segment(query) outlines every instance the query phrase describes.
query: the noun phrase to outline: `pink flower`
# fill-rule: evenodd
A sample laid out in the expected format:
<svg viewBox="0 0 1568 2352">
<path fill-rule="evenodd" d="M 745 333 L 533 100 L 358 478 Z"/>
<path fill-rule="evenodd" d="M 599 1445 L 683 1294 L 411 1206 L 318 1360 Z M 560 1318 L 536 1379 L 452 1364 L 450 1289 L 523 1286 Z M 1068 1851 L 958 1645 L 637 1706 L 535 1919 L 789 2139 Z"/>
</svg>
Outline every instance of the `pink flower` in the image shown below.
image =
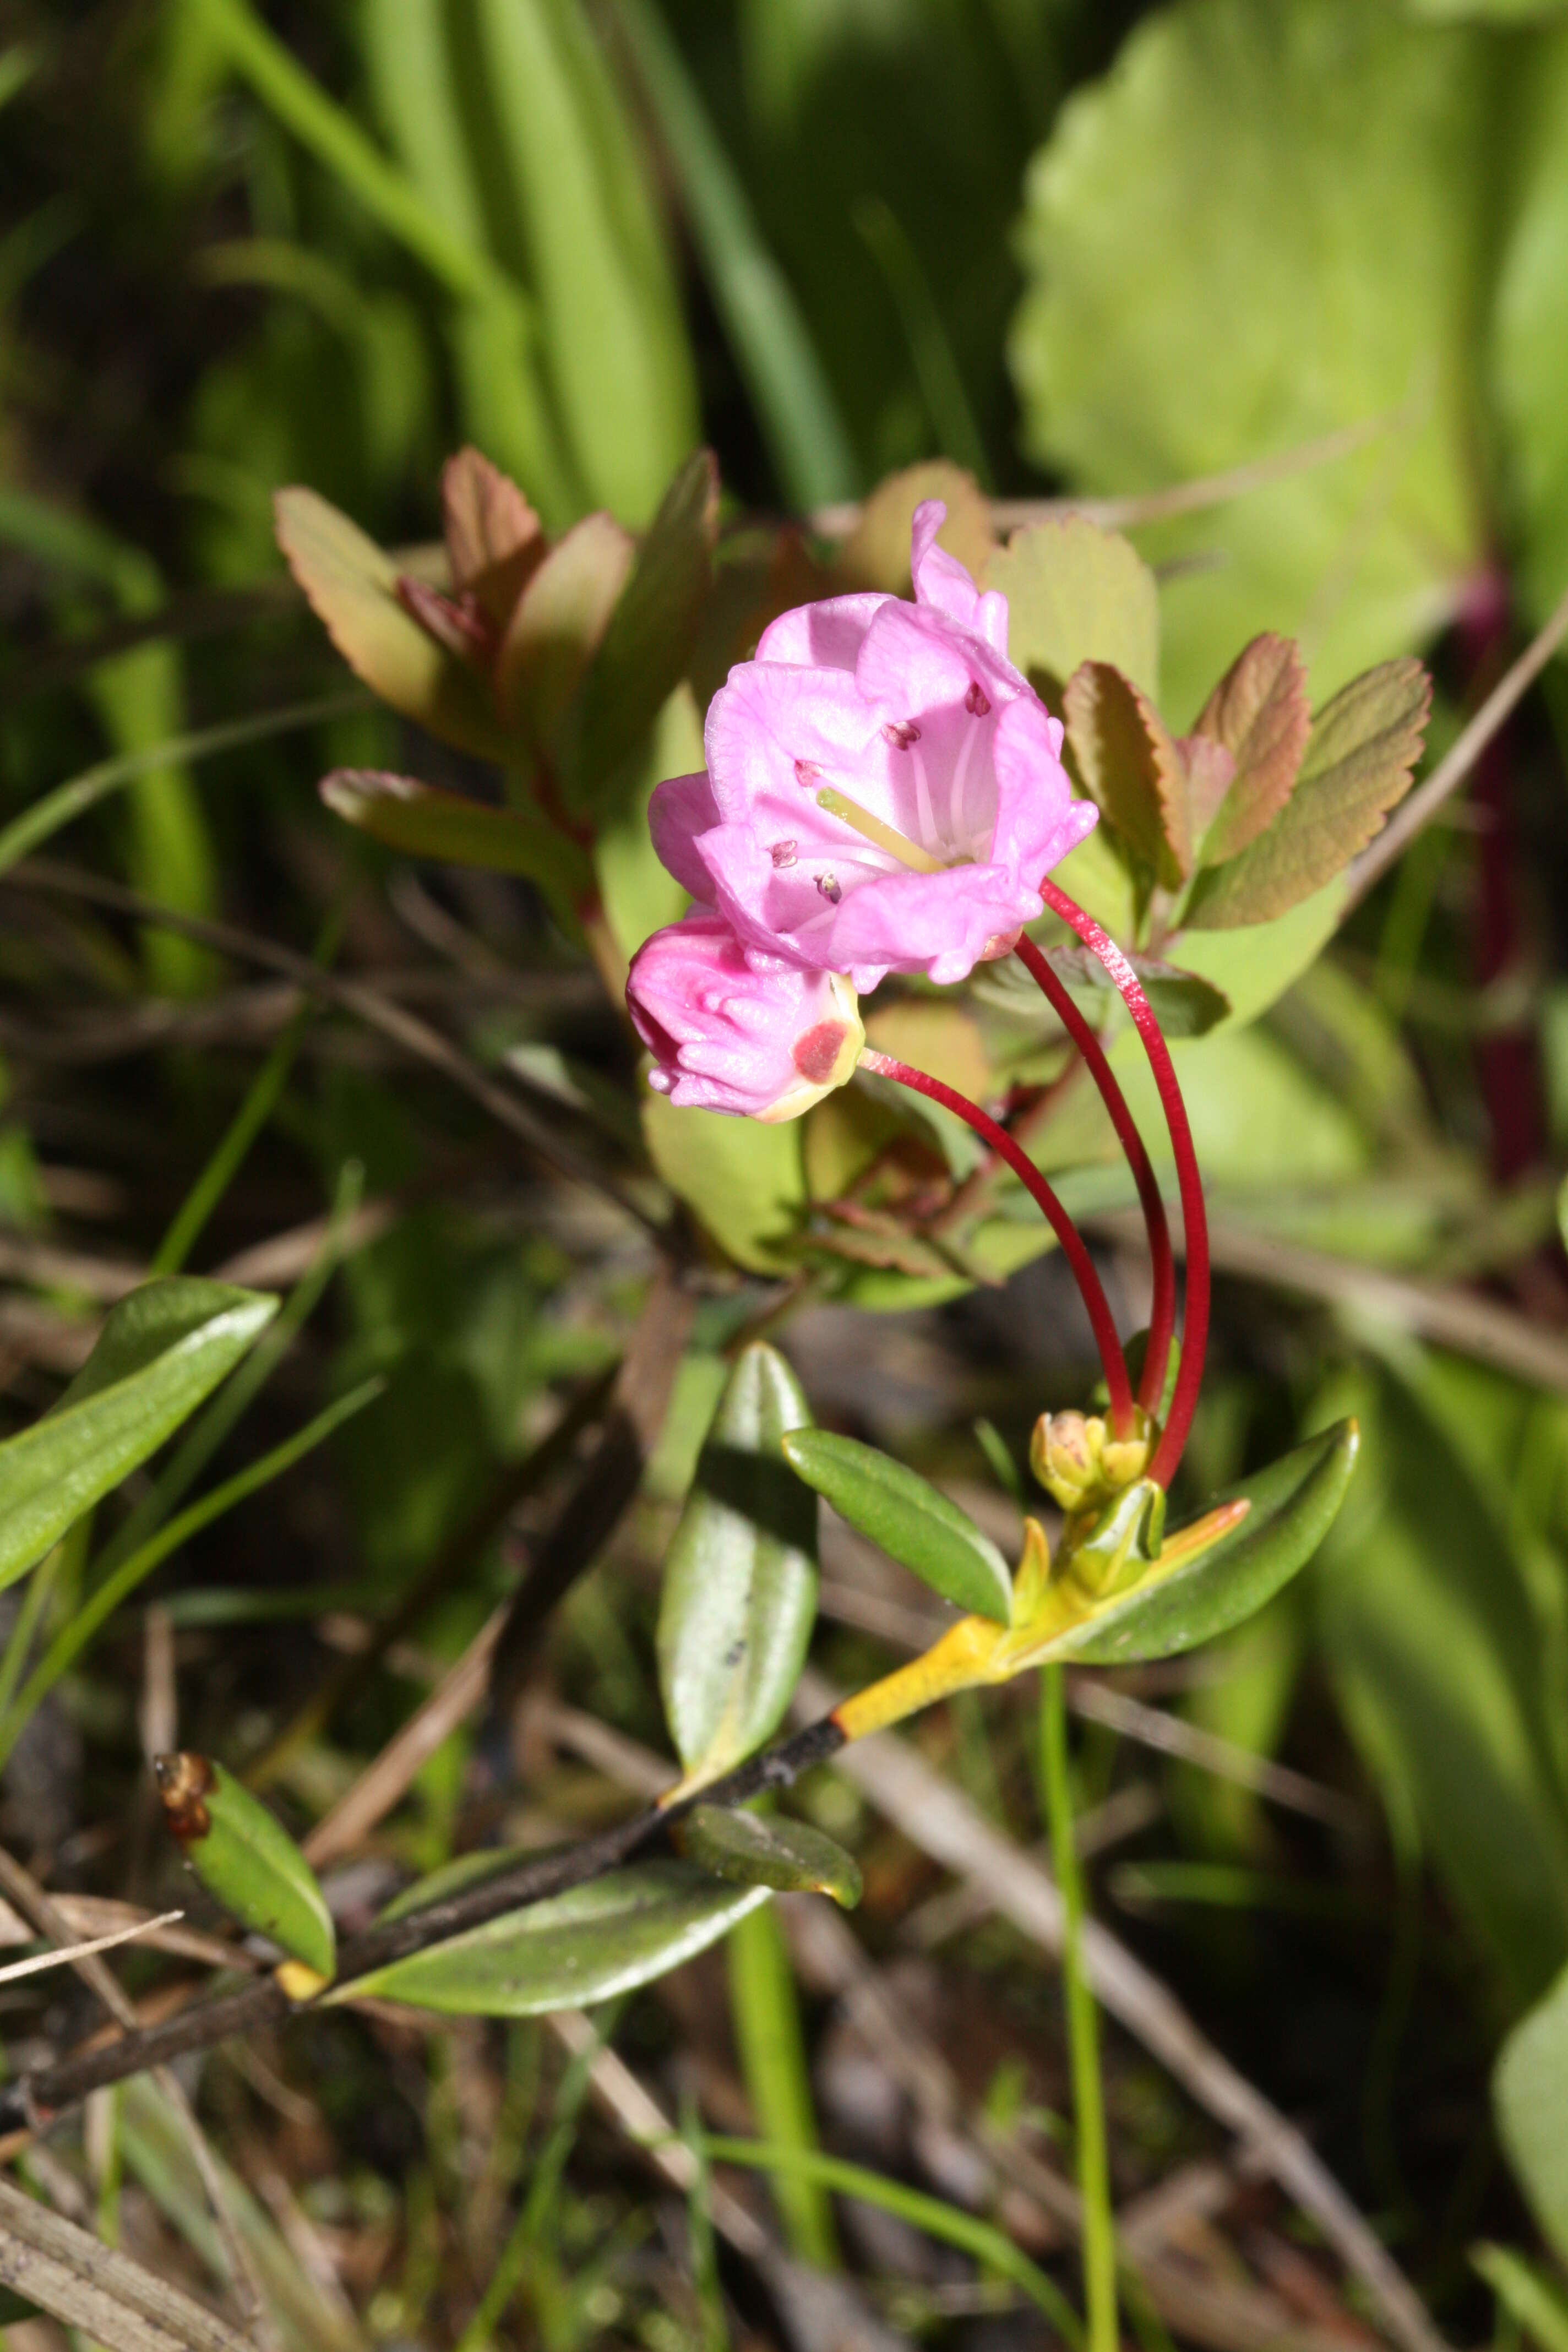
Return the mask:
<svg viewBox="0 0 1568 2352">
<path fill-rule="evenodd" d="M 677 1106 L 750 1116 L 769 1123 L 796 1118 L 851 1076 L 865 1040 L 853 990 L 842 977 L 772 959 L 751 961 L 727 920 L 712 912 L 695 912 L 653 935 L 635 955 L 627 980 L 626 1001 L 636 1030 L 656 1059 L 649 1083 Z"/>
<path fill-rule="evenodd" d="M 655 793 L 650 819 L 659 857 L 698 900 L 724 913 L 749 951 L 849 975 L 863 992 L 892 971 L 960 982 L 980 960 L 1006 950 L 1020 928 L 1043 911 L 1037 883 L 1092 828 L 1097 810 L 1073 796 L 1059 756 L 1063 730 L 1006 656 L 1007 603 L 998 593 L 981 593 L 964 568 L 933 544 L 946 509 L 927 500 L 912 518 L 914 603 L 882 593 L 855 594 L 801 606 L 765 630 L 753 660 L 736 666 L 710 706 L 706 729 L 707 773 L 668 781 Z"/>
</svg>

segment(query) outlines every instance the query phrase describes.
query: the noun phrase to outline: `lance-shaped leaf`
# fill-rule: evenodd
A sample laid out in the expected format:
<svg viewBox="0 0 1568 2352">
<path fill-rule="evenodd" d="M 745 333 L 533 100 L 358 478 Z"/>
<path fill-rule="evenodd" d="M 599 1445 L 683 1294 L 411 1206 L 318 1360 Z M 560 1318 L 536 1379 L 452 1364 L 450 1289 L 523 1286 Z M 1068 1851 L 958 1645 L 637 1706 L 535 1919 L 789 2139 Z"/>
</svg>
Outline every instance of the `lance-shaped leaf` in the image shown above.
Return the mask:
<svg viewBox="0 0 1568 2352">
<path fill-rule="evenodd" d="M 677 474 L 637 552 L 632 570 L 575 697 L 561 751 L 562 784 L 571 804 L 599 807 L 608 785 L 647 732 L 691 661 L 701 610 L 711 583 L 718 524 L 718 470 L 710 451 L 698 451 Z"/>
<path fill-rule="evenodd" d="M 1165 1536 L 1165 1550 L 1179 1562 L 1163 1572 L 1157 1562 L 1144 1583 L 1113 1598 L 1053 1640 L 1045 1656 L 1079 1663 L 1111 1665 L 1178 1654 L 1212 1640 L 1255 1614 L 1311 1558 L 1340 1508 L 1354 1463 L 1360 1436 L 1354 1421 L 1344 1421 L 1291 1451 L 1262 1471 L 1226 1490 L 1215 1505 L 1247 1500 L 1247 1514 L 1216 1541 L 1182 1560 L 1182 1529 Z"/>
<path fill-rule="evenodd" d="M 324 499 L 308 488 L 294 487 L 278 492 L 275 508 L 277 539 L 296 580 L 349 667 L 380 698 L 434 735 L 483 759 L 504 760 L 511 748 L 491 702 L 489 685 L 476 670 L 437 639 L 405 610 L 397 594 L 398 569 L 392 557 Z"/>
<path fill-rule="evenodd" d="M 342 769 L 331 772 L 320 785 L 321 799 L 335 814 L 387 847 L 412 857 L 446 862 L 522 877 L 540 885 L 556 904 L 568 907 L 581 901 L 592 885 L 592 869 L 583 849 L 542 814 L 492 805 L 398 774 L 380 771 Z"/>
<path fill-rule="evenodd" d="M 861 1898 L 861 1873 L 853 1857 L 824 1832 L 793 1819 L 699 1804 L 682 1817 L 674 1833 L 685 1858 L 723 1880 L 780 1891 L 827 1894 L 843 1907 L 854 1907 Z"/>
<path fill-rule="evenodd" d="M 1199 1036 L 1226 1018 L 1231 1009 L 1229 998 L 1212 982 L 1176 965 L 1136 953 L 1127 956 L 1167 1037 Z M 1121 1008 L 1121 998 L 1100 960 L 1083 946 L 1055 947 L 1047 951 L 1047 961 L 1086 1013 L 1098 1024 Z M 1009 988 L 1008 1003 L 1017 1001 L 1015 992 Z"/>
<path fill-rule="evenodd" d="M 990 562 L 983 583 L 1009 598 L 1009 654 L 1058 713 L 1067 683 L 1086 660 L 1109 662 L 1148 695 L 1157 691 L 1160 635 L 1158 593 L 1155 577 L 1126 538 L 1102 530 L 1082 515 L 1068 515 L 1020 529 Z"/>
<path fill-rule="evenodd" d="M 1544 2238 L 1562 2260 L 1568 2263 L 1568 1974 L 1566 1970 L 1507 2037 L 1494 2069 L 1492 2092 L 1500 2137 Z"/>
<path fill-rule="evenodd" d="M 1197 745 L 1207 743 L 1224 751 L 1233 764 L 1232 780 L 1211 816 L 1205 814 L 1201 860 L 1211 866 L 1236 856 L 1273 823 L 1290 797 L 1305 755 L 1311 722 L 1304 666 L 1295 641 L 1267 633 L 1252 640 L 1215 688 L 1185 745 L 1191 768 Z"/>
<path fill-rule="evenodd" d="M 1431 697 L 1431 679 L 1418 660 L 1405 658 L 1379 666 L 1346 685 L 1314 718 L 1294 790 L 1278 818 L 1239 854 L 1200 876 L 1184 919 L 1189 927 L 1219 929 L 1258 922 L 1280 915 L 1329 882 L 1379 831 L 1387 814 L 1405 793 L 1420 752 Z"/>
<path fill-rule="evenodd" d="M 321 1886 L 302 1853 L 268 1809 L 224 1768 L 205 1757 L 186 1752 L 155 1758 L 153 1768 L 167 1822 L 201 1884 L 248 1930 L 265 1936 L 321 1979 L 331 1979 L 335 1962 L 335 1931 Z"/>
<path fill-rule="evenodd" d="M 509 721 L 515 722 L 536 754 L 554 767 L 563 724 L 591 659 L 605 635 L 634 560 L 633 538 L 606 513 L 592 513 L 565 533 L 531 578 L 507 627 L 496 659 L 495 684 L 499 707 Z"/>
<path fill-rule="evenodd" d="M 941 1594 L 963 1610 L 1002 1624 L 1010 1622 L 1012 1589 L 1007 1567 L 999 1550 L 966 1514 L 921 1476 L 879 1450 L 842 1435 L 812 1430 L 797 1432 L 784 1440 L 784 1453 L 800 1477 L 827 1499 L 843 1518 Z"/>
<path fill-rule="evenodd" d="M 517 485 L 471 446 L 448 457 L 440 476 L 444 531 L 455 594 L 472 597 L 493 628 L 503 631 L 526 583 L 546 555 L 548 547 L 540 520 Z"/>
<path fill-rule="evenodd" d="M 36 1564 L 79 1516 L 157 1449 L 239 1360 L 278 1309 L 275 1297 L 194 1277 L 173 1277 L 147 1284 L 113 1307 L 85 1365 L 48 1414 L 0 1446 L 0 1588 Z"/>
<path fill-rule="evenodd" d="M 659 1683 L 671 1735 L 689 1778 L 710 1780 L 765 1741 L 781 1719 L 804 1664 L 817 1602 L 816 1506 L 787 1466 L 782 1448 L 785 1434 L 809 1425 L 809 1408 L 793 1372 L 777 1351 L 759 1341 L 743 1349 L 725 1387 L 667 1558 L 658 1634 Z"/>
<path fill-rule="evenodd" d="M 645 1985 L 708 1947 L 770 1895 L 764 1886 L 736 1886 L 683 1862 L 637 1864 L 497 1919 L 333 1989 L 329 2002 L 375 1995 L 451 2014 L 520 2017 L 595 2003 Z"/>
<path fill-rule="evenodd" d="M 1068 742 L 1082 780 L 1116 832 L 1167 887 L 1175 888 L 1191 870 L 1193 849 L 1186 773 L 1180 751 L 1149 698 L 1109 662 L 1084 662 L 1068 683 L 1064 701 Z"/>
</svg>

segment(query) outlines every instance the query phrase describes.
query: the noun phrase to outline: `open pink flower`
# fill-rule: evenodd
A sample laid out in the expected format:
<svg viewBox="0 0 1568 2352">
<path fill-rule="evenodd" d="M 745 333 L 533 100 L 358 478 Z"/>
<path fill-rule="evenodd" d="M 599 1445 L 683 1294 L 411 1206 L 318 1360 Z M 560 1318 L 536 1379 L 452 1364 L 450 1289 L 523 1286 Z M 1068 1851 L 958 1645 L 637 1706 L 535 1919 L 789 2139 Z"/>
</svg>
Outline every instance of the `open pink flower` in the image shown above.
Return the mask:
<svg viewBox="0 0 1568 2352">
<path fill-rule="evenodd" d="M 795 1118 L 851 1076 L 864 1039 L 853 990 L 842 977 L 773 959 L 752 962 L 722 915 L 696 912 L 652 935 L 633 959 L 626 990 L 633 1025 L 657 1061 L 649 1083 L 677 1106 L 748 1116 L 771 1123 Z"/>
<path fill-rule="evenodd" d="M 785 613 L 763 633 L 755 659 L 737 666 L 711 703 L 706 728 L 707 772 L 661 784 L 650 810 L 658 855 L 700 902 L 722 911 L 750 951 L 849 975 L 866 992 L 891 971 L 956 982 L 1042 912 L 1039 879 L 1091 830 L 1097 811 L 1073 795 L 1059 756 L 1063 730 L 1006 656 L 1007 606 L 933 543 L 946 509 L 927 500 L 912 519 L 913 602 L 873 593 L 826 600 Z"/>
</svg>

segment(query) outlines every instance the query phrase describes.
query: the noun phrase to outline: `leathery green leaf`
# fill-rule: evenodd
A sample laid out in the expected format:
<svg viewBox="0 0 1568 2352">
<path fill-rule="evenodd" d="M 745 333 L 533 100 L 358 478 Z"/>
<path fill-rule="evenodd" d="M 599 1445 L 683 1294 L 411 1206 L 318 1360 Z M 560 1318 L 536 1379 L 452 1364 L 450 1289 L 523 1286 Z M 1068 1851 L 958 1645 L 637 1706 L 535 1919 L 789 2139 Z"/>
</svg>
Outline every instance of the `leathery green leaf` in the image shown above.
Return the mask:
<svg viewBox="0 0 1568 2352">
<path fill-rule="evenodd" d="M 1084 1664 L 1116 1664 L 1173 1655 L 1212 1640 L 1255 1614 L 1311 1558 L 1340 1508 L 1353 1466 L 1360 1439 L 1354 1421 L 1342 1422 L 1289 1452 L 1262 1471 L 1226 1490 L 1211 1507 L 1246 1497 L 1250 1507 L 1245 1517 L 1215 1543 L 1163 1572 L 1156 1563 L 1144 1582 L 1110 1601 L 1052 1642 L 1045 1656 Z M 1180 1542 L 1181 1530 L 1165 1537 L 1166 1549 Z"/>
<path fill-rule="evenodd" d="M 536 810 L 530 814 L 483 803 L 405 776 L 378 771 L 340 769 L 330 773 L 320 785 L 321 798 L 337 815 L 386 846 L 412 857 L 447 862 L 520 876 L 540 884 L 558 905 L 569 908 L 586 894 L 593 875 L 582 849 Z"/>
<path fill-rule="evenodd" d="M 843 1907 L 854 1907 L 861 1896 L 861 1874 L 853 1857 L 825 1833 L 795 1820 L 699 1804 L 682 1818 L 675 1833 L 684 1857 L 723 1880 L 782 1891 L 827 1894 Z"/>
<path fill-rule="evenodd" d="M 1561 2260 L 1568 2263 L 1568 1971 L 1563 1972 L 1539 2004 L 1515 2027 L 1504 2043 L 1494 2070 L 1492 2090 L 1499 2133 L 1510 2160 L 1542 2233 Z"/>
<path fill-rule="evenodd" d="M 815 1501 L 787 1467 L 782 1449 L 785 1434 L 809 1425 L 809 1408 L 792 1370 L 776 1350 L 759 1341 L 742 1351 L 729 1379 L 698 1463 L 695 1479 L 667 1557 L 658 1636 L 660 1688 L 672 1736 L 689 1777 L 712 1778 L 763 1744 L 781 1719 L 801 1670 L 815 1616 L 817 1583 Z"/>
<path fill-rule="evenodd" d="M 111 1308 L 87 1363 L 51 1411 L 27 1430 L 0 1445 L 0 1587 L 35 1565 L 79 1517 L 156 1450 L 238 1361 L 278 1309 L 275 1297 L 193 1277 L 173 1277 L 146 1285 Z"/>
<path fill-rule="evenodd" d="M 770 1895 L 766 1887 L 731 1885 L 685 1862 L 637 1864 L 510 1914 L 332 1990 L 331 2002 L 375 1995 L 450 2014 L 521 2017 L 594 2003 L 637 1989 L 708 1947 Z"/>
<path fill-rule="evenodd" d="M 248 1930 L 264 1935 L 318 1977 L 330 1979 L 335 1964 L 335 1931 L 320 1885 L 303 1854 L 268 1810 L 223 1767 L 200 1755 L 183 1753 L 155 1759 L 154 1770 L 168 1824 L 202 1885 Z"/>
<path fill-rule="evenodd" d="M 726 1255 L 750 1271 L 772 1273 L 794 1269 L 784 1247 L 806 1208 L 801 1121 L 769 1123 L 676 1107 L 649 1088 L 641 1104 L 644 1138 L 657 1172 L 689 1207 Z"/>
<path fill-rule="evenodd" d="M 433 734 L 482 759 L 504 760 L 512 747 L 494 710 L 487 683 L 418 624 L 397 599 L 397 567 L 391 556 L 314 490 L 295 487 L 279 490 L 275 499 L 276 536 L 296 580 L 350 669 L 390 706 Z"/>
<path fill-rule="evenodd" d="M 1010 1622 L 1012 1589 L 1008 1570 L 1000 1551 L 966 1514 L 916 1473 L 875 1448 L 838 1434 L 812 1430 L 797 1432 L 784 1440 L 784 1454 L 802 1479 L 826 1497 L 843 1518 L 956 1606 L 1002 1624 Z"/>
</svg>

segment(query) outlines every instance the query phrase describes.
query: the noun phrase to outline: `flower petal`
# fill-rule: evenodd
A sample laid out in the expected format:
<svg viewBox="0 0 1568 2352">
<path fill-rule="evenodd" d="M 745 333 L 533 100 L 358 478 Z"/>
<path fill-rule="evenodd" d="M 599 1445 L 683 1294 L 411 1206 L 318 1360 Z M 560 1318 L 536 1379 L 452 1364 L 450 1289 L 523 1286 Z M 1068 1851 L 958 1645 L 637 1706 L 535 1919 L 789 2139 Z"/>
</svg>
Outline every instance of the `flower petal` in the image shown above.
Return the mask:
<svg viewBox="0 0 1568 2352">
<path fill-rule="evenodd" d="M 757 643 L 756 658 L 760 661 L 852 671 L 867 629 L 881 606 L 895 600 L 879 592 L 864 592 L 818 602 L 787 611 L 770 624 Z"/>
<path fill-rule="evenodd" d="M 648 818 L 655 852 L 670 874 L 701 904 L 711 905 L 714 888 L 697 845 L 698 838 L 721 822 L 710 782 L 705 771 L 665 781 L 657 786 L 649 801 Z"/>
</svg>

